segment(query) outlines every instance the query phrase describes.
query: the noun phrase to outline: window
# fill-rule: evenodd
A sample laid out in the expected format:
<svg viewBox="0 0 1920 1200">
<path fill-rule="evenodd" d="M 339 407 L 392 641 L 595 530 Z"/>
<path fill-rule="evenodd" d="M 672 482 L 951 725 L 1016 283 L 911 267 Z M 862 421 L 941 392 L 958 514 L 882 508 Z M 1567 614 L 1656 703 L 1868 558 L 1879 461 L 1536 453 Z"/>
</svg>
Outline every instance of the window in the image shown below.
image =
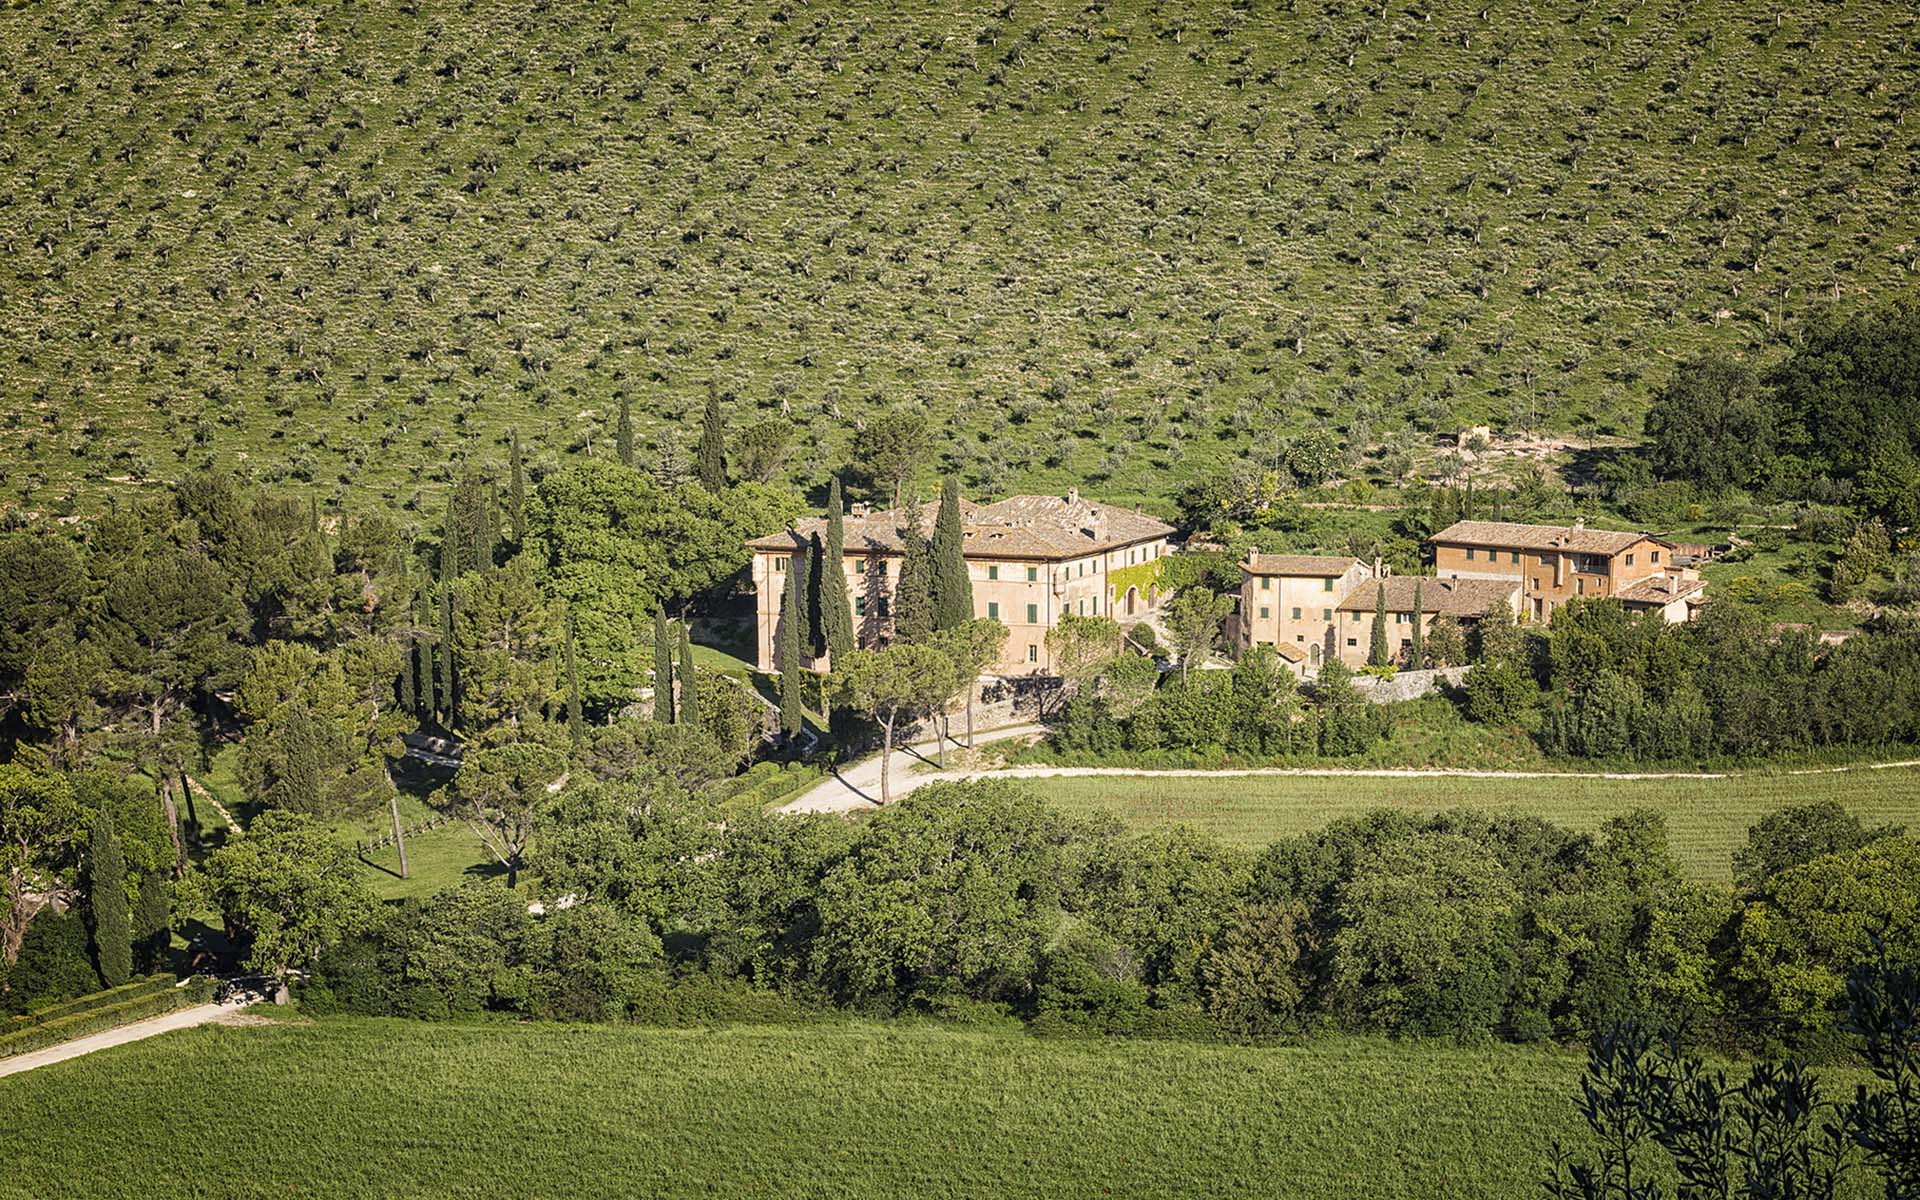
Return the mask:
<svg viewBox="0 0 1920 1200">
<path fill-rule="evenodd" d="M 1259 610 L 1259 615 L 1262 620 L 1269 619 L 1270 615 L 1270 608 L 1267 606 L 1261 606 Z"/>
<path fill-rule="evenodd" d="M 1076 610 L 1076 615 L 1086 616 L 1086 601 L 1083 599 L 1077 602 Z"/>
<path fill-rule="evenodd" d="M 1625 555 L 1625 564 L 1630 566 L 1634 564 L 1635 560 L 1635 556 L 1632 552 Z"/>
<path fill-rule="evenodd" d="M 1539 590 L 1541 586 L 1540 579 L 1536 577 L 1531 581 L 1533 589 Z"/>
<path fill-rule="evenodd" d="M 1296 635 L 1296 643 L 1304 643 L 1304 635 Z"/>
<path fill-rule="evenodd" d="M 1135 565 L 1136 558 L 1135 560 L 1136 551 L 1132 549 L 1129 549 L 1127 559 L 1128 565 Z"/>
<path fill-rule="evenodd" d="M 1359 611 L 1355 611 L 1350 614 L 1350 620 L 1356 623 L 1361 620 L 1362 615 Z"/>
<path fill-rule="evenodd" d="M 1030 643 L 1027 647 L 1027 662 L 1032 663 L 1037 663 L 1037 654 L 1038 646 Z"/>
<path fill-rule="evenodd" d="M 1475 560 L 1476 552 L 1474 548 L 1469 547 L 1465 551 L 1465 559 L 1470 562 Z"/>
<path fill-rule="evenodd" d="M 862 596 L 857 596 L 854 601 L 854 615 L 864 617 L 866 614 L 866 597 Z"/>
<path fill-rule="evenodd" d="M 1357 646 L 1357 640 L 1353 638 L 1349 638 L 1345 640 L 1348 647 L 1353 647 Z"/>
<path fill-rule="evenodd" d="M 850 561 L 851 568 L 856 574 L 865 572 L 865 563 L 863 559 L 855 558 Z"/>
<path fill-rule="evenodd" d="M 877 599 L 877 615 L 881 618 L 887 618 L 890 614 L 890 602 L 888 598 L 883 596 Z"/>
<path fill-rule="evenodd" d="M 1333 609 L 1327 608 L 1323 610 L 1323 621 L 1327 621 L 1329 622 L 1333 620 Z"/>
<path fill-rule="evenodd" d="M 989 602 L 987 606 L 987 615 L 989 619 L 998 619 L 999 615 L 999 606 L 997 602 Z"/>
<path fill-rule="evenodd" d="M 1026 607 L 1026 622 L 1029 624 L 1037 624 L 1039 619 L 1038 616 L 1038 605 L 1030 603 Z"/>
<path fill-rule="evenodd" d="M 1520 553 L 1517 551 L 1510 551 L 1510 563 L 1516 565 L 1520 563 Z"/>
<path fill-rule="evenodd" d="M 997 564 L 990 564 L 987 569 L 987 578 L 990 580 L 998 580 L 999 576 L 999 568 Z"/>
<path fill-rule="evenodd" d="M 1033 582 L 1037 581 L 1037 568 L 1029 565 L 1026 569 L 1026 578 L 1028 582 Z"/>
<path fill-rule="evenodd" d="M 888 561 L 879 557 L 869 560 L 871 571 L 884 579 L 888 574 Z"/>
<path fill-rule="evenodd" d="M 1407 624 L 1409 619 L 1409 614 L 1397 612 L 1394 615 L 1394 624 Z"/>
<path fill-rule="evenodd" d="M 1335 578 L 1328 577 L 1323 580 L 1323 591 L 1330 592 L 1334 590 L 1335 582 Z"/>
<path fill-rule="evenodd" d="M 1656 550 L 1652 550 L 1650 557 L 1650 562 L 1657 565 L 1660 561 L 1660 551 Z"/>
<path fill-rule="evenodd" d="M 1292 619 L 1297 620 L 1301 619 L 1302 611 L 1300 607 L 1296 606 L 1292 608 Z"/>
<path fill-rule="evenodd" d="M 776 556 L 773 561 L 773 567 L 776 572 L 784 573 L 791 569 L 791 556 Z"/>
<path fill-rule="evenodd" d="M 1271 591 L 1272 587 L 1272 577 L 1261 576 L 1260 583 L 1261 590 Z"/>
<path fill-rule="evenodd" d="M 1092 609 L 1092 613 L 1095 617 L 1099 615 L 1099 597 L 1095 596 L 1091 601 Z"/>
</svg>

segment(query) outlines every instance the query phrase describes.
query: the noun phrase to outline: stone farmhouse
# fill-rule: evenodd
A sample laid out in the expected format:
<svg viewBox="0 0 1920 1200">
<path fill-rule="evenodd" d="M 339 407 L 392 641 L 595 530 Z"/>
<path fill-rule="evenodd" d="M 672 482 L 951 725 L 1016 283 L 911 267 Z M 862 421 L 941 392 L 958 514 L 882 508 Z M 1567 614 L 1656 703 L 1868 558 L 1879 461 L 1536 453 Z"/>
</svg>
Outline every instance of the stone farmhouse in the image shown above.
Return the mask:
<svg viewBox="0 0 1920 1200">
<path fill-rule="evenodd" d="M 1432 536 L 1435 572 L 1439 577 L 1466 580 L 1518 580 L 1522 588 L 1522 618 L 1535 622 L 1547 621 L 1555 608 L 1577 597 L 1614 597 L 1632 611 L 1659 611 L 1670 622 L 1688 621 L 1705 598 L 1705 585 L 1695 569 L 1675 563 L 1675 544 L 1650 534 L 1587 529 L 1581 520 L 1569 526 L 1540 526 L 1504 522 L 1460 521 Z"/>
<path fill-rule="evenodd" d="M 1544 622 L 1559 605 L 1579 596 L 1614 597 L 1631 611 L 1657 611 L 1669 622 L 1689 621 L 1705 598 L 1705 585 L 1694 569 L 1673 563 L 1674 545 L 1650 534 L 1588 530 L 1580 522 L 1568 527 L 1463 520 L 1433 536 L 1434 575 L 1396 576 L 1353 557 L 1251 554 L 1240 564 L 1242 579 L 1232 641 L 1241 651 L 1254 645 L 1273 646 L 1296 674 L 1314 674 L 1323 662 L 1336 657 L 1351 666 L 1364 665 L 1370 652 L 1376 607 L 1384 587 L 1390 650 L 1399 655 L 1410 649 L 1416 610 L 1424 635 L 1441 615 L 1470 625 L 1503 605 L 1522 621 Z"/>
<path fill-rule="evenodd" d="M 1333 657 L 1355 668 L 1367 662 L 1381 589 L 1385 589 L 1389 648 L 1399 654 L 1411 647 L 1416 606 L 1423 635 L 1441 615 L 1470 624 L 1502 605 L 1519 615 L 1519 584 L 1494 580 L 1451 580 L 1422 576 L 1396 576 L 1351 557 L 1251 554 L 1241 563 L 1242 581 L 1234 643 L 1243 650 L 1257 644 L 1273 646 L 1296 674 L 1312 674 Z"/>
<path fill-rule="evenodd" d="M 1110 616 L 1126 624 L 1157 610 L 1163 597 L 1158 581 L 1174 527 L 1142 513 L 1085 499 L 1074 490 L 1063 496 L 1015 496 L 989 505 L 961 502 L 964 549 L 977 617 L 999 619 L 1010 631 L 1001 661 L 989 673 L 1007 675 L 1053 673 L 1044 636 L 1065 615 Z M 893 589 L 903 558 L 910 510 L 873 511 L 856 504 L 844 518 L 844 579 L 852 604 L 857 637 L 863 646 L 883 645 L 892 638 Z M 775 668 L 775 636 L 795 555 L 805 554 L 814 534 L 825 537 L 826 519 L 809 517 L 790 530 L 751 542 L 758 667 L 769 672 Z M 919 528 L 930 538 L 938 505 L 930 502 L 918 509 Z"/>
</svg>

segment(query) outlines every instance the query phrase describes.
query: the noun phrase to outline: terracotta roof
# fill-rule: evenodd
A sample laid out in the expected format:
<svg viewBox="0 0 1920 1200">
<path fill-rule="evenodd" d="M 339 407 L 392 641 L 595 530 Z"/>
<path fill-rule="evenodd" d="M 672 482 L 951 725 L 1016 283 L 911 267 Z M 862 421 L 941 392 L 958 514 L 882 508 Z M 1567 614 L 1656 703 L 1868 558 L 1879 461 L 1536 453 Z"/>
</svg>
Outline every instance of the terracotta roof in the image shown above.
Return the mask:
<svg viewBox="0 0 1920 1200">
<path fill-rule="evenodd" d="M 1646 533 L 1589 529 L 1582 526 L 1550 526 L 1488 521 L 1460 521 L 1431 536 L 1430 542 L 1440 543 L 1525 549 L 1555 549 L 1609 555 L 1620 552 L 1644 540 L 1670 545 L 1662 539 Z"/>
<path fill-rule="evenodd" d="M 1392 612 L 1413 612 L 1416 586 L 1420 591 L 1421 611 L 1426 614 L 1471 617 L 1482 616 L 1498 604 L 1511 602 L 1520 590 L 1519 580 L 1443 579 L 1426 576 L 1391 576 L 1379 582 L 1385 585 L 1387 609 Z M 1373 612 L 1377 601 L 1377 588 L 1364 581 L 1337 608 L 1343 612 Z"/>
<path fill-rule="evenodd" d="M 1239 565 L 1244 573 L 1258 575 L 1296 577 L 1324 577 L 1341 575 L 1355 565 L 1365 565 L 1359 559 L 1348 556 L 1322 556 L 1249 553 L 1248 558 Z"/>
<path fill-rule="evenodd" d="M 1308 655 L 1306 651 L 1291 643 L 1277 643 L 1272 647 L 1280 657 L 1289 662 L 1296 663 L 1307 661 Z"/>
<path fill-rule="evenodd" d="M 1638 580 L 1616 593 L 1616 598 L 1626 604 L 1652 604 L 1664 606 L 1677 600 L 1693 598 L 1705 590 L 1705 581 L 1682 579 L 1673 576 L 1659 575 Z"/>
<path fill-rule="evenodd" d="M 1058 560 L 1166 537 L 1174 532 L 1173 526 L 1144 514 L 1072 495 L 1066 496 L 1015 496 L 986 506 L 960 501 L 966 556 Z M 902 553 L 908 510 L 886 510 L 863 516 L 846 515 L 842 520 L 846 553 Z M 808 518 L 797 522 L 793 530 L 749 541 L 754 550 L 789 550 L 819 531 L 824 537 L 826 518 Z M 938 509 L 937 501 L 920 506 L 920 529 L 930 538 Z"/>
</svg>

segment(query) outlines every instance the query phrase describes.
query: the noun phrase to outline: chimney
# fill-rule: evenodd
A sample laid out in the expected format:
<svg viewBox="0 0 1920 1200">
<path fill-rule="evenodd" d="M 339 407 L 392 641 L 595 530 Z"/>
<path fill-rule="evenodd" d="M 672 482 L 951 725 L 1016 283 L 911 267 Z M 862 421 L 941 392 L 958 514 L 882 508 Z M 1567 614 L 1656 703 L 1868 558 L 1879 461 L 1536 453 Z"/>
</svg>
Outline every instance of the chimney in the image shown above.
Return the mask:
<svg viewBox="0 0 1920 1200">
<path fill-rule="evenodd" d="M 1104 512 L 1097 507 L 1090 509 L 1090 530 L 1094 540 L 1104 540 L 1107 532 L 1107 522 Z"/>
<path fill-rule="evenodd" d="M 870 506 L 867 502 L 861 501 L 856 501 L 851 504 L 850 509 L 850 515 L 857 519 L 864 519 L 870 515 Z"/>
<path fill-rule="evenodd" d="M 1584 530 L 1584 517 L 1580 516 L 1575 519 L 1572 528 L 1576 531 Z"/>
<path fill-rule="evenodd" d="M 1073 505 L 1079 503 L 1079 495 L 1077 487 L 1071 487 L 1065 498 L 1067 505 Z"/>
</svg>

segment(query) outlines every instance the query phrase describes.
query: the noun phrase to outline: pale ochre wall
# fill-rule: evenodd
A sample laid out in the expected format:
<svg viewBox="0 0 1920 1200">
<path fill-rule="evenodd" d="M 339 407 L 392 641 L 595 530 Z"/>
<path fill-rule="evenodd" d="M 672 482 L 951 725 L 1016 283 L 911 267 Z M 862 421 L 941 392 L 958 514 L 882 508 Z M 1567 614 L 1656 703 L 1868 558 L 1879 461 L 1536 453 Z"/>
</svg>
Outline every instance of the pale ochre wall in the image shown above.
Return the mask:
<svg viewBox="0 0 1920 1200">
<path fill-rule="evenodd" d="M 1674 570 L 1668 559 L 1671 551 L 1645 538 L 1608 558 L 1608 574 L 1578 572 L 1574 568 L 1577 557 L 1591 557 L 1550 549 L 1517 550 L 1475 547 L 1473 560 L 1468 560 L 1466 547 L 1443 545 L 1435 547 L 1435 574 L 1444 577 L 1475 578 L 1520 578 L 1524 587 L 1520 612 L 1525 620 L 1543 621 L 1549 618 L 1554 608 L 1579 596 L 1608 596 L 1641 579 Z M 1511 561 L 1517 553 L 1520 562 Z"/>
<path fill-rule="evenodd" d="M 995 615 L 1010 630 L 1003 655 L 991 674 L 1042 674 L 1051 670 L 1044 634 L 1067 612 L 1116 617 L 1126 624 L 1130 619 L 1123 609 L 1118 612 L 1107 581 L 1110 571 L 1154 560 L 1169 553 L 1165 537 L 1066 560 L 968 558 L 976 618 Z M 750 571 L 755 591 L 757 663 L 761 670 L 774 670 L 774 642 L 788 573 L 773 570 L 774 561 L 785 552 L 756 551 Z M 850 599 L 867 593 L 867 576 L 855 572 L 852 565 L 871 556 L 887 560 L 886 593 L 889 598 L 900 567 L 899 555 L 872 556 L 851 550 L 846 556 L 846 578 Z M 856 630 L 882 637 L 889 635 L 891 622 L 855 614 Z M 1150 610 L 1145 596 L 1131 619 L 1139 619 Z M 1034 568 L 1035 579 L 1027 580 L 1028 567 Z M 997 566 L 999 578 L 990 577 Z"/>
<path fill-rule="evenodd" d="M 1243 648 L 1255 644 L 1290 644 L 1310 652 L 1309 666 L 1320 661 L 1310 655 L 1313 647 L 1325 648 L 1339 617 L 1337 606 L 1373 575 L 1357 561 L 1334 579 L 1333 591 L 1326 590 L 1325 576 L 1275 576 L 1243 575 L 1240 597 L 1239 645 Z M 1301 610 L 1298 620 L 1292 616 L 1295 608 Z M 1270 586 L 1262 587 L 1262 580 L 1270 581 Z M 1261 608 L 1267 609 L 1267 616 L 1261 616 Z"/>
</svg>

